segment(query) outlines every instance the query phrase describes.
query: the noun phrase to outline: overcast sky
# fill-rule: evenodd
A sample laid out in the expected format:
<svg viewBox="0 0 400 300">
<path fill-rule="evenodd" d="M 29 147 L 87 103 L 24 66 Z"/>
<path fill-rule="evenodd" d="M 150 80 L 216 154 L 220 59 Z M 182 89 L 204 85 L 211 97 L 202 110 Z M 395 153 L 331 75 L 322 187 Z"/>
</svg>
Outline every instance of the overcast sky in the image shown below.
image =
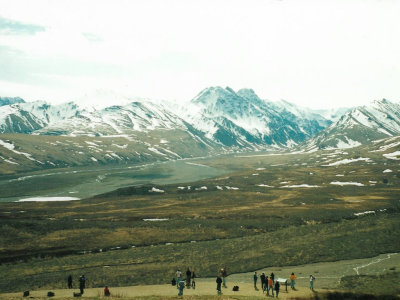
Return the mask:
<svg viewBox="0 0 400 300">
<path fill-rule="evenodd" d="M 317 108 L 363 105 L 375 99 L 386 98 L 393 101 L 400 101 L 400 1 L 382 0 L 317 0 L 313 1 L 291 0 L 175 0 L 92 0 L 0 0 L 0 96 L 20 96 L 30 100 L 42 99 L 56 103 L 79 99 L 87 93 L 91 102 L 96 94 L 113 94 L 182 101 L 188 101 L 205 88 L 211 86 L 229 86 L 234 89 L 251 88 L 263 99 L 274 100 L 284 99 L 302 106 Z"/>
</svg>

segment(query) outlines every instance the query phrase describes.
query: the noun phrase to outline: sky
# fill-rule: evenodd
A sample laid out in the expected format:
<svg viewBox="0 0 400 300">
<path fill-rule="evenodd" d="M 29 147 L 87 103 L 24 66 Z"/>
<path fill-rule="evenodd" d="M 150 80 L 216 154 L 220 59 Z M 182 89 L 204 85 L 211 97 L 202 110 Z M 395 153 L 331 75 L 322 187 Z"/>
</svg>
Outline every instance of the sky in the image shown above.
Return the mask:
<svg viewBox="0 0 400 300">
<path fill-rule="evenodd" d="M 212 86 L 230 87 L 234 89 L 251 88 L 262 98 L 273 101 L 283 99 L 304 107 L 316 108 L 330 108 L 364 105 L 373 100 L 385 98 L 395 102 L 400 101 L 400 1 L 380 0 L 166 0 L 0 0 L 0 96 L 19 96 L 29 101 L 41 99 L 53 103 L 72 101 L 96 102 L 103 101 L 116 101 L 120 97 L 137 97 L 172 100 L 182 102 L 191 100 L 204 88 Z"/>
</svg>

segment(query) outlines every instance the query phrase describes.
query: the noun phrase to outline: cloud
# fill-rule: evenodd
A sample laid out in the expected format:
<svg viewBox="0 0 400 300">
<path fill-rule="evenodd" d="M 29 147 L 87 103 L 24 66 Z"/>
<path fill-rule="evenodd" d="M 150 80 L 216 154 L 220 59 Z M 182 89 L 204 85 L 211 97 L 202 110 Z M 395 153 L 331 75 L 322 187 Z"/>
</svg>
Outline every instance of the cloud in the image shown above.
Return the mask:
<svg viewBox="0 0 400 300">
<path fill-rule="evenodd" d="M 82 35 L 90 42 L 102 42 L 103 40 L 100 36 L 90 33 L 83 32 Z"/>
<path fill-rule="evenodd" d="M 25 23 L 20 22 L 4 18 L 0 16 L 0 35 L 33 35 L 39 32 L 43 32 L 46 30 L 43 26 Z"/>
</svg>

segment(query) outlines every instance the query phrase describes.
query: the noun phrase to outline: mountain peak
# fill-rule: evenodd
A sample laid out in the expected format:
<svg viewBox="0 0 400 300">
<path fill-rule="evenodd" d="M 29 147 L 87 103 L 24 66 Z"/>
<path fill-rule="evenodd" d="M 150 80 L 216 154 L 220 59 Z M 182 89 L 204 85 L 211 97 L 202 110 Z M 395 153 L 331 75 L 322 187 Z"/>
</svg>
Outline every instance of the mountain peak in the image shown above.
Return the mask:
<svg viewBox="0 0 400 300">
<path fill-rule="evenodd" d="M 18 97 L 0 97 L 0 106 L 10 105 L 12 104 L 21 103 L 25 103 L 25 102 L 22 98 Z"/>
<path fill-rule="evenodd" d="M 242 89 L 241 89 L 236 93 L 240 96 L 247 99 L 260 99 L 256 93 L 255 93 L 253 89 L 244 88 Z"/>
</svg>

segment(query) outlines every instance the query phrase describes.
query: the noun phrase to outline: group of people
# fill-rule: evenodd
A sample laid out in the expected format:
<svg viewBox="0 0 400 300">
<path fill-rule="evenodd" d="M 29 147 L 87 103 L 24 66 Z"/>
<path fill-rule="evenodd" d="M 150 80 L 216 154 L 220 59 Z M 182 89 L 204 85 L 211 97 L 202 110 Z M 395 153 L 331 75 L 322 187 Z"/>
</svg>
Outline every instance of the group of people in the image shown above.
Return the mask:
<svg viewBox="0 0 400 300">
<path fill-rule="evenodd" d="M 86 284 L 86 278 L 84 274 L 82 274 L 79 278 L 78 280 L 79 284 L 80 294 L 83 294 Z M 69 275 L 67 279 L 68 284 L 68 288 L 71 289 L 73 288 L 73 284 L 72 275 Z"/>
<path fill-rule="evenodd" d="M 83 273 L 79 278 L 78 280 L 79 284 L 80 294 L 82 295 L 84 294 L 84 290 L 86 286 L 86 277 Z M 67 279 L 68 288 L 71 289 L 73 288 L 73 284 L 72 275 L 69 275 Z M 108 287 L 109 286 L 105 286 L 104 291 L 104 296 L 110 296 L 111 294 Z"/>
<path fill-rule="evenodd" d="M 271 291 L 272 296 L 274 296 L 274 290 L 275 292 L 276 297 L 278 297 L 280 289 L 280 283 L 277 279 L 275 282 L 275 276 L 273 272 L 272 272 L 269 277 L 263 273 L 260 275 L 261 287 L 262 291 L 267 293 L 267 297 Z M 297 277 L 296 277 L 294 273 L 292 272 L 290 276 L 289 276 L 291 288 L 292 290 L 296 290 L 295 286 Z M 313 292 L 314 290 L 314 285 L 315 277 L 311 274 L 309 278 L 310 282 L 310 288 Z M 256 271 L 253 276 L 254 286 L 255 289 L 258 290 L 257 285 L 258 276 Z M 286 290 L 287 288 L 287 281 L 284 281 L 286 285 Z"/>
<path fill-rule="evenodd" d="M 178 269 L 175 274 L 175 278 L 172 279 L 172 285 L 176 285 L 178 290 L 179 290 L 178 295 L 181 296 L 183 295 L 183 291 L 185 287 L 185 282 L 187 288 L 193 287 L 191 288 L 195 289 L 196 285 L 195 280 L 196 276 L 194 270 L 190 272 L 190 268 L 188 266 L 186 273 L 186 283 L 184 280 L 182 276 L 182 272 Z"/>
<path fill-rule="evenodd" d="M 278 297 L 280 291 L 280 287 L 281 283 L 277 280 L 275 280 L 275 274 L 272 272 L 268 277 L 264 272 L 259 276 L 255 271 L 253 277 L 254 286 L 255 290 L 259 290 L 257 286 L 258 277 L 260 277 L 261 287 L 262 291 L 266 293 L 267 296 Z M 217 287 L 217 293 L 222 295 L 222 287 L 227 288 L 226 281 L 227 275 L 227 271 L 226 267 L 220 268 L 220 270 L 216 279 Z M 181 296 L 183 295 L 183 290 L 185 286 L 185 282 L 182 277 L 182 272 L 178 269 L 175 275 L 177 277 L 172 280 L 172 285 L 176 284 L 179 291 L 178 295 Z M 192 273 L 188 267 L 186 274 L 186 287 L 191 287 L 195 288 L 195 282 L 194 280 L 195 276 L 194 271 Z M 290 281 L 290 285 L 292 290 L 296 290 L 295 286 L 297 278 L 293 272 L 289 277 Z M 315 278 L 313 275 L 310 275 L 310 288 L 313 292 Z M 237 291 L 239 286 L 235 286 L 233 290 Z M 286 291 L 287 289 L 287 281 L 283 281 L 286 285 Z"/>
<path fill-rule="evenodd" d="M 266 295 L 269 296 L 271 291 L 271 295 L 274 296 L 274 290 L 275 292 L 276 297 L 278 297 L 280 289 L 280 285 L 279 281 L 277 281 L 276 282 L 274 273 L 272 272 L 269 277 L 263 273 L 260 275 L 261 287 L 263 293 L 266 292 Z M 257 272 L 255 272 L 253 276 L 254 286 L 255 290 L 258 290 L 257 284 L 258 278 Z"/>
</svg>

